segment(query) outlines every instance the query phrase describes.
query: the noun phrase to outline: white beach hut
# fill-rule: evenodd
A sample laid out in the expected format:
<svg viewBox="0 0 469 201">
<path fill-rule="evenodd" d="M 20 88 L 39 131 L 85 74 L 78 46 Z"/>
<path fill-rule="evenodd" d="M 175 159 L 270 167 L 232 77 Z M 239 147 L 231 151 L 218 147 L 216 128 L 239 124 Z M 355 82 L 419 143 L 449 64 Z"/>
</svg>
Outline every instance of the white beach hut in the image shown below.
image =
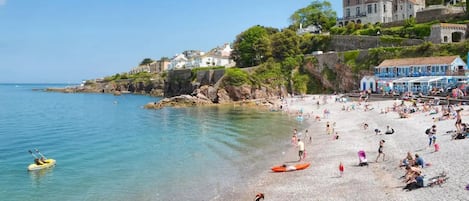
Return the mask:
<svg viewBox="0 0 469 201">
<path fill-rule="evenodd" d="M 372 92 L 376 92 L 377 84 L 376 85 L 376 80 L 375 76 L 365 76 L 361 79 L 360 84 L 360 88 L 362 91 L 366 90 L 371 89 Z"/>
</svg>

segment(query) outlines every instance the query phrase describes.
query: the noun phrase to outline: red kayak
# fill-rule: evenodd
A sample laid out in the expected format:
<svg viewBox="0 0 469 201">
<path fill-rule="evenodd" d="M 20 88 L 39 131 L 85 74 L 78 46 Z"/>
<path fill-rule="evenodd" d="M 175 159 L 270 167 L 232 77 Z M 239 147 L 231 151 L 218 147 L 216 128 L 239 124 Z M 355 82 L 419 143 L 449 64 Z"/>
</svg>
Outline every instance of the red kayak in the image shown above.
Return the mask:
<svg viewBox="0 0 469 201">
<path fill-rule="evenodd" d="M 291 171 L 302 170 L 308 168 L 310 165 L 310 163 L 302 163 L 304 164 L 288 165 L 275 166 L 270 169 L 275 172 L 286 172 Z"/>
</svg>

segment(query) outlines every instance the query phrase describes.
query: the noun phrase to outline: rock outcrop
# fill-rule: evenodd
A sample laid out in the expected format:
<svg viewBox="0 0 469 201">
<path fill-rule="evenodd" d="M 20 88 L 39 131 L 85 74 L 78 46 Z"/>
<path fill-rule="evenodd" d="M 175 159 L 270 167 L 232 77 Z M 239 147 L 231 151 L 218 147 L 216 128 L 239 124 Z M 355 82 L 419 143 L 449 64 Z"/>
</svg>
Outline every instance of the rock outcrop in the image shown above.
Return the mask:
<svg viewBox="0 0 469 201">
<path fill-rule="evenodd" d="M 188 95 L 182 95 L 169 98 L 165 98 L 158 102 L 154 102 L 146 104 L 143 108 L 150 109 L 160 109 L 164 107 L 184 107 L 191 106 L 206 105 L 213 104 L 213 102 L 211 101 L 206 97 L 201 94 L 200 94 L 196 96 Z"/>
</svg>

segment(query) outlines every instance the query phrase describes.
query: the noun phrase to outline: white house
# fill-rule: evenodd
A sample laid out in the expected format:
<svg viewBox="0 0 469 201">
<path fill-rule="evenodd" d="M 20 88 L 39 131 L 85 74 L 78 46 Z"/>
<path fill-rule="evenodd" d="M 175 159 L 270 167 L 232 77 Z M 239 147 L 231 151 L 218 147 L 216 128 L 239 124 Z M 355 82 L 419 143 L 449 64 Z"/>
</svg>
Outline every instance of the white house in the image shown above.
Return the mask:
<svg viewBox="0 0 469 201">
<path fill-rule="evenodd" d="M 211 50 L 207 53 L 199 51 L 189 51 L 191 52 L 190 56 L 185 57 L 186 60 L 179 58 L 179 61 L 174 61 L 174 67 L 178 63 L 180 67 L 170 68 L 171 69 L 176 69 L 184 67 L 189 69 L 192 68 L 205 67 L 216 66 L 220 66 L 231 67 L 235 65 L 232 59 L 230 59 L 232 49 L 229 43 L 223 44 L 223 46 L 215 48 Z M 185 55 L 184 53 L 180 55 Z M 172 61 L 176 59 L 175 57 Z M 184 64 L 181 63 L 184 62 Z"/>
<path fill-rule="evenodd" d="M 180 69 L 186 67 L 186 63 L 188 60 L 184 54 L 178 54 L 170 60 L 170 63 L 168 67 L 169 70 Z"/>
<path fill-rule="evenodd" d="M 362 91 L 366 90 L 371 89 L 372 92 L 376 92 L 377 90 L 376 78 L 373 76 L 365 76 L 361 79 L 360 84 L 360 90 Z"/>
</svg>

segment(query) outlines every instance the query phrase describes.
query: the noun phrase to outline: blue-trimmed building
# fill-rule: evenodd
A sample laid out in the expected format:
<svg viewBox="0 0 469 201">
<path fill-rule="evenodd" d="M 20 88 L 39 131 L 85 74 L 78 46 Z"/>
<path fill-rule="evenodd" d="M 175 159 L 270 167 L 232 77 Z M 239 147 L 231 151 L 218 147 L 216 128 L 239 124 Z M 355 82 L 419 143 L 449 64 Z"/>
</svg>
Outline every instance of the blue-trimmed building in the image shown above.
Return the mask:
<svg viewBox="0 0 469 201">
<path fill-rule="evenodd" d="M 467 64 L 458 56 L 439 56 L 437 57 L 425 57 L 413 58 L 393 59 L 385 60 L 377 66 L 376 66 L 374 71 L 376 79 L 376 90 L 370 89 L 375 92 L 388 91 L 393 90 L 399 92 L 408 92 L 410 91 L 415 93 L 419 92 L 426 93 L 435 88 L 444 88 L 458 81 L 467 81 L 468 77 L 466 73 L 468 70 Z M 367 90 L 369 85 L 361 85 L 362 90 Z"/>
</svg>

